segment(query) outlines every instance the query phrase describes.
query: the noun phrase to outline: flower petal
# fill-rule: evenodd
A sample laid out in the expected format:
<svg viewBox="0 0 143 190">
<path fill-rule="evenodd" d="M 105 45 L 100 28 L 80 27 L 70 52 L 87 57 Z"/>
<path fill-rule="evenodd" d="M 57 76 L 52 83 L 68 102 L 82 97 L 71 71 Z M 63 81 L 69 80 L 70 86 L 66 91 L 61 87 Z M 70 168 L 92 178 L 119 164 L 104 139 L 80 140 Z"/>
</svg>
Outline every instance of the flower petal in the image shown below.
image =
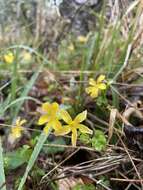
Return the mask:
<svg viewBox="0 0 143 190">
<path fill-rule="evenodd" d="M 15 126 L 17 127 L 12 127 L 11 131 L 11 135 L 12 135 L 14 139 L 15 137 L 15 139 L 20 137 L 22 132 L 24 129 L 21 127 L 19 127 Z"/>
<path fill-rule="evenodd" d="M 106 88 L 106 84 L 102 83 L 100 83 L 99 85 L 98 83 L 98 88 L 102 90 L 105 90 Z"/>
<path fill-rule="evenodd" d="M 92 87 L 94 88 L 91 93 L 90 95 L 92 98 L 96 98 L 98 96 L 98 92 L 99 92 L 98 88 L 96 88 Z"/>
<path fill-rule="evenodd" d="M 61 113 L 61 117 L 68 125 L 71 121 L 72 123 L 72 119 L 68 112 L 65 110 L 61 110 L 60 115 Z"/>
<path fill-rule="evenodd" d="M 20 138 L 21 136 L 21 132 L 17 131 L 17 132 L 11 134 L 14 139 Z"/>
<path fill-rule="evenodd" d="M 43 130 L 45 134 L 49 134 L 48 133 L 51 127 L 51 123 L 49 122 L 44 128 Z"/>
<path fill-rule="evenodd" d="M 10 52 L 6 54 L 5 53 L 4 57 L 3 57 L 5 62 L 9 64 L 13 63 L 14 59 L 14 56 L 12 52 Z"/>
<path fill-rule="evenodd" d="M 87 87 L 85 90 L 87 94 L 90 94 L 92 92 L 92 88 L 94 87 Z"/>
<path fill-rule="evenodd" d="M 20 121 L 20 125 L 24 125 L 22 124 L 26 123 L 26 120 L 24 119 Z"/>
<path fill-rule="evenodd" d="M 38 125 L 42 125 L 48 122 L 48 116 L 47 115 L 43 115 L 39 118 L 38 123 Z"/>
<path fill-rule="evenodd" d="M 50 103 L 48 102 L 44 103 L 42 105 L 42 111 L 47 112 L 48 112 L 50 107 Z"/>
<path fill-rule="evenodd" d="M 59 109 L 59 104 L 56 102 L 55 102 L 51 104 L 52 106 L 52 111 L 57 112 Z"/>
<path fill-rule="evenodd" d="M 76 129 L 72 129 L 72 146 L 76 147 L 74 146 L 76 146 L 77 138 L 77 130 Z"/>
<path fill-rule="evenodd" d="M 95 85 L 98 87 L 90 87 L 86 88 L 86 93 L 88 93 L 92 98 L 96 98 L 98 95 L 98 90 L 99 92 L 98 85 Z"/>
<path fill-rule="evenodd" d="M 61 128 L 63 129 L 57 130 L 53 133 L 57 136 L 62 136 L 67 134 L 71 132 L 71 130 L 69 126 L 70 125 L 66 125 Z"/>
<path fill-rule="evenodd" d="M 77 123 L 79 123 L 85 120 L 87 116 L 87 110 L 86 110 L 82 112 L 75 117 L 74 121 Z"/>
<path fill-rule="evenodd" d="M 90 78 L 89 81 L 89 85 L 94 86 L 96 85 L 96 81 L 92 78 Z"/>
<path fill-rule="evenodd" d="M 101 83 L 105 78 L 105 75 L 100 75 L 97 79 L 97 83 Z"/>
<path fill-rule="evenodd" d="M 60 122 L 61 121 L 55 120 L 51 122 L 53 129 L 58 131 L 59 130 L 63 127 L 62 126 Z"/>
<path fill-rule="evenodd" d="M 20 126 L 20 117 L 18 117 L 15 123 L 17 127 L 19 124 Z"/>
<path fill-rule="evenodd" d="M 88 35 L 87 37 L 85 36 L 78 36 L 77 41 L 79 41 L 81 43 L 86 43 L 88 40 Z"/>
<path fill-rule="evenodd" d="M 81 133 L 93 134 L 93 131 L 84 125 L 83 124 L 79 124 L 77 128 L 79 129 Z"/>
</svg>

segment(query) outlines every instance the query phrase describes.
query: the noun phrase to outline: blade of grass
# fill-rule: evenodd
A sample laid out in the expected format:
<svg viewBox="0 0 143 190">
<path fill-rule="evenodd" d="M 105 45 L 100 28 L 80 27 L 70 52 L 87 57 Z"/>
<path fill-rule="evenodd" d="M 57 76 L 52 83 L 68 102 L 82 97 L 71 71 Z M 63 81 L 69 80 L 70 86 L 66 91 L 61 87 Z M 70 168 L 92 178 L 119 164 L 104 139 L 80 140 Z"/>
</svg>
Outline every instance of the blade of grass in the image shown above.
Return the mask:
<svg viewBox="0 0 143 190">
<path fill-rule="evenodd" d="M 128 63 L 128 61 L 132 48 L 132 44 L 129 44 L 127 50 L 125 60 L 123 64 L 119 70 L 114 77 L 113 79 L 114 83 L 118 77 L 123 71 L 126 67 Z"/>
<path fill-rule="evenodd" d="M 13 106 L 18 104 L 19 102 L 27 100 L 31 100 L 36 102 L 36 103 L 40 104 L 41 102 L 36 99 L 29 96 L 22 97 L 18 98 L 15 100 L 11 102 L 11 96 L 8 96 L 6 100 L 2 103 L 0 105 L 0 117 L 3 117 L 5 112 L 10 108 Z"/>
<path fill-rule="evenodd" d="M 9 94 L 7 98 L 1 103 L 0 104 L 0 117 L 3 117 L 5 112 L 5 110 L 4 112 L 5 107 L 9 105 L 11 101 L 11 95 Z"/>
<path fill-rule="evenodd" d="M 40 72 L 43 67 L 43 65 L 40 65 L 42 66 L 38 69 L 39 70 L 35 72 L 28 83 L 27 84 L 24 89 L 20 96 L 20 98 L 26 97 L 28 94 L 30 90 L 34 84 Z M 24 102 L 24 98 L 23 101 L 20 102 L 17 106 L 14 112 L 14 118 L 16 118 L 19 112 L 21 107 Z"/>
<path fill-rule="evenodd" d="M 50 133 L 46 134 L 43 132 L 39 137 L 37 144 L 35 146 L 31 156 L 28 163 L 24 174 L 19 185 L 18 190 L 22 190 L 28 176 L 28 175 L 34 164 L 43 146 L 43 145 L 45 142 L 49 134 Z"/>
<path fill-rule="evenodd" d="M 92 58 L 94 54 L 96 42 L 97 37 L 97 33 L 95 32 L 94 36 L 92 36 L 90 46 L 89 44 L 89 49 L 87 51 L 86 60 L 86 64 L 85 68 L 86 70 L 91 69 L 92 65 Z"/>
<path fill-rule="evenodd" d="M 0 185 L 1 189 L 0 187 L 1 190 L 6 190 L 5 181 L 5 177 L 4 168 L 3 155 L 3 150 L 1 140 L 1 136 L 0 139 Z"/>
<path fill-rule="evenodd" d="M 18 49 L 16 49 L 15 59 L 12 64 L 13 65 L 12 69 L 12 73 L 11 88 L 11 96 L 12 102 L 16 97 L 16 92 L 17 86 L 18 72 L 18 67 L 17 69 L 18 63 Z"/>
<path fill-rule="evenodd" d="M 18 98 L 6 106 L 4 107 L 3 112 L 4 112 L 10 108 L 11 107 L 15 105 L 17 105 L 17 106 L 26 100 L 31 100 L 37 102 L 35 103 L 39 103 L 41 102 L 36 99 L 29 96 L 24 96 L 26 97 L 22 97 Z M 18 105 L 16 104 L 19 103 Z"/>
</svg>

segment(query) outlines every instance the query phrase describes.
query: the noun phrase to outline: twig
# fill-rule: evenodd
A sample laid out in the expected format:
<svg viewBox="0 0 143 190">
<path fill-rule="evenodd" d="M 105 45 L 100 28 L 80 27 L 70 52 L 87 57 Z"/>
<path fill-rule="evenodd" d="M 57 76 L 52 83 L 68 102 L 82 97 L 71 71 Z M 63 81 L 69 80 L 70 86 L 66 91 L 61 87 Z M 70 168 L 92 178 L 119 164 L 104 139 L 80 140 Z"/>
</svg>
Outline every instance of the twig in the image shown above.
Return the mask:
<svg viewBox="0 0 143 190">
<path fill-rule="evenodd" d="M 118 77 L 123 71 L 126 67 L 128 63 L 128 60 L 130 56 L 130 54 L 132 50 L 132 44 L 129 44 L 128 46 L 126 55 L 125 60 L 122 66 L 115 76 L 114 75 L 113 81 L 117 81 L 116 80 Z"/>
<path fill-rule="evenodd" d="M 79 146 L 73 147 L 72 145 L 68 145 L 56 144 L 50 144 L 47 143 L 43 145 L 46 146 L 50 147 L 48 146 L 53 147 L 57 147 L 62 148 L 60 147 L 67 148 L 80 149 L 78 150 L 83 149 L 89 151 L 97 152 L 95 149 L 84 146 Z"/>
<path fill-rule="evenodd" d="M 117 134 L 118 136 L 127 154 L 134 168 L 134 170 L 135 170 L 137 175 L 139 179 L 139 181 L 141 184 L 142 190 L 143 188 L 143 180 L 141 178 L 140 174 L 137 169 L 131 156 L 124 143 L 118 133 Z"/>
<path fill-rule="evenodd" d="M 126 182 L 129 183 L 127 182 L 138 183 L 143 183 L 143 179 L 129 179 L 115 178 L 110 178 L 110 180 L 115 181 Z"/>
<path fill-rule="evenodd" d="M 66 161 L 79 151 L 79 149 L 76 150 L 66 158 L 61 162 L 57 165 L 45 175 L 43 176 L 40 182 L 41 183 L 42 183 L 44 179 L 54 171 Z"/>
</svg>

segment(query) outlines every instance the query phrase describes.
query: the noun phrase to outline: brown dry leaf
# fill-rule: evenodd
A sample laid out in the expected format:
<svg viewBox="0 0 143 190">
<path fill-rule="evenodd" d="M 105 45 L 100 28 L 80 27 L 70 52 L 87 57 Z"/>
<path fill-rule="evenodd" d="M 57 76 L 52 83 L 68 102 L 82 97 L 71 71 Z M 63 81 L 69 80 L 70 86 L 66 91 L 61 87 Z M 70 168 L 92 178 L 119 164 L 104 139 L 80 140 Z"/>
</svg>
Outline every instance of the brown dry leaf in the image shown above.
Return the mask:
<svg viewBox="0 0 143 190">
<path fill-rule="evenodd" d="M 124 124 L 129 125 L 131 125 L 128 121 L 123 115 L 118 112 L 117 114 L 118 118 L 120 118 Z"/>
<path fill-rule="evenodd" d="M 118 111 L 117 113 L 117 117 L 120 118 L 125 125 L 131 126 L 133 125 L 129 122 L 129 118 L 133 115 L 134 115 L 140 119 L 143 119 L 143 115 L 141 111 L 138 109 L 137 104 L 139 102 L 134 102 L 132 107 L 128 107 L 121 115 Z"/>
<path fill-rule="evenodd" d="M 109 143 L 111 139 L 113 134 L 113 128 L 115 123 L 118 110 L 116 109 L 111 109 L 109 123 L 109 128 L 108 137 L 108 141 Z"/>
<path fill-rule="evenodd" d="M 59 190 L 70 190 L 75 186 L 78 184 L 84 184 L 81 178 L 78 178 L 71 177 L 67 178 L 61 179 L 57 182 L 58 184 L 58 186 Z"/>
<path fill-rule="evenodd" d="M 127 108 L 123 114 L 123 117 L 127 119 L 128 120 L 132 114 L 136 115 L 138 118 L 142 119 L 143 117 L 142 112 L 137 109 L 139 108 L 135 107 L 129 107 L 128 110 Z"/>
</svg>

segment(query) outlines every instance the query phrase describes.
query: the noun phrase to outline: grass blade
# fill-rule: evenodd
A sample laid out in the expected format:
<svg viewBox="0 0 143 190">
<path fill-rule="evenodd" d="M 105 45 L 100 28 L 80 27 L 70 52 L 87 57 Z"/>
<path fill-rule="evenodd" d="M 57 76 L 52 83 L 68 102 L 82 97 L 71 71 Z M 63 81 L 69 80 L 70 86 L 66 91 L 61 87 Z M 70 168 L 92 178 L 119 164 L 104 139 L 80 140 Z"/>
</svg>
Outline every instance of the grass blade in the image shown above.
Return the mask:
<svg viewBox="0 0 143 190">
<path fill-rule="evenodd" d="M 18 190 L 22 190 L 25 183 L 28 175 L 34 164 L 43 146 L 43 145 L 45 142 L 49 134 L 41 133 L 41 134 L 35 147 L 34 148 L 34 149 L 27 165 L 26 170 L 23 176 L 19 185 Z"/>
<path fill-rule="evenodd" d="M 30 81 L 29 81 L 21 94 L 20 98 L 26 97 L 28 94 L 30 90 L 34 84 L 43 66 L 44 65 L 42 65 L 37 72 L 34 73 L 31 78 Z M 24 98 L 23 101 L 20 102 L 15 109 L 14 116 L 14 118 L 16 118 L 19 112 L 21 107 L 24 102 Z"/>
<path fill-rule="evenodd" d="M 0 139 L 0 189 L 2 190 L 6 190 L 5 181 L 5 177 L 4 168 L 3 155 L 3 150 L 1 140 L 1 136 Z"/>
</svg>

